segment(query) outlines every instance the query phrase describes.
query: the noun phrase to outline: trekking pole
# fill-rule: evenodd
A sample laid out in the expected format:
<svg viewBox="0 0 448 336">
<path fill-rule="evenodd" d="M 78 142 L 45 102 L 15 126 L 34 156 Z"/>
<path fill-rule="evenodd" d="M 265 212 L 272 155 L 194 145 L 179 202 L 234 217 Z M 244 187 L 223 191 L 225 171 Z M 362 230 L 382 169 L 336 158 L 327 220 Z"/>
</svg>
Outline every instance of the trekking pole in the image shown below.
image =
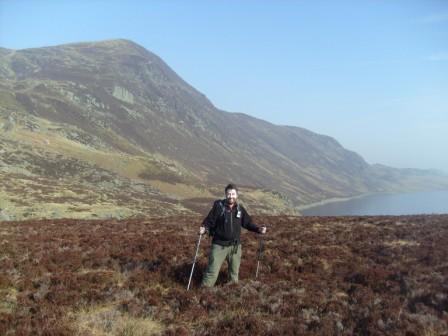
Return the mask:
<svg viewBox="0 0 448 336">
<path fill-rule="evenodd" d="M 259 246 L 257 255 L 257 259 L 256 276 L 256 280 L 258 277 L 260 262 L 261 260 L 264 247 L 264 244 L 263 237 L 260 237 L 259 242 Z"/>
<path fill-rule="evenodd" d="M 199 234 L 199 237 L 196 248 L 196 252 L 194 258 L 192 267 L 191 271 L 187 288 L 187 291 L 189 291 L 190 286 L 193 274 L 196 261 L 200 244 L 201 239 L 202 235 L 203 234 Z"/>
</svg>

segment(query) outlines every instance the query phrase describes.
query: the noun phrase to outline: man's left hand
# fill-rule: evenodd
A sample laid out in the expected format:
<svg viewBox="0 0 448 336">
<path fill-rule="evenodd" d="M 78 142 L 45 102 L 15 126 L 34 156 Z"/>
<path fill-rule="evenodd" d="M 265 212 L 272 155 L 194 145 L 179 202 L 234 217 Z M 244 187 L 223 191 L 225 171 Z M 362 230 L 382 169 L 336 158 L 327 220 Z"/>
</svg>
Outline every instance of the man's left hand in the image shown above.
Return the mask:
<svg viewBox="0 0 448 336">
<path fill-rule="evenodd" d="M 260 234 L 266 234 L 266 226 L 262 226 L 260 230 Z"/>
</svg>

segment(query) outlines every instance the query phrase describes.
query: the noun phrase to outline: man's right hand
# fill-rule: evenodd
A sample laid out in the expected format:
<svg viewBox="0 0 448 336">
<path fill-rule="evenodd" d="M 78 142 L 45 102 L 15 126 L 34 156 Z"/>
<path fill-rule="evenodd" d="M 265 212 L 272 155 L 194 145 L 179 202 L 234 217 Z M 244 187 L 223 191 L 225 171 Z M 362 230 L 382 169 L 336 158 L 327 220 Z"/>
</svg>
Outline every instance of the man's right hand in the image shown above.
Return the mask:
<svg viewBox="0 0 448 336">
<path fill-rule="evenodd" d="M 206 228 L 203 226 L 201 226 L 199 232 L 200 235 L 204 234 L 206 232 Z"/>
</svg>

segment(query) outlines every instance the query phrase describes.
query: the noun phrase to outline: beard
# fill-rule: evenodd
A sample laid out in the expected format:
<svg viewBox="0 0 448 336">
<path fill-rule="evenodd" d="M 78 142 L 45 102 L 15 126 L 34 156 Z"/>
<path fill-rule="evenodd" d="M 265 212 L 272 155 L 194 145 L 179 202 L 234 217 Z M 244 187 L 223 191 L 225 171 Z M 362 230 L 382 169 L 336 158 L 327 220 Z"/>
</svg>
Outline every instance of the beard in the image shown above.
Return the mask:
<svg viewBox="0 0 448 336">
<path fill-rule="evenodd" d="M 236 203 L 236 198 L 227 198 L 227 202 L 228 204 L 232 204 L 232 205 Z"/>
</svg>

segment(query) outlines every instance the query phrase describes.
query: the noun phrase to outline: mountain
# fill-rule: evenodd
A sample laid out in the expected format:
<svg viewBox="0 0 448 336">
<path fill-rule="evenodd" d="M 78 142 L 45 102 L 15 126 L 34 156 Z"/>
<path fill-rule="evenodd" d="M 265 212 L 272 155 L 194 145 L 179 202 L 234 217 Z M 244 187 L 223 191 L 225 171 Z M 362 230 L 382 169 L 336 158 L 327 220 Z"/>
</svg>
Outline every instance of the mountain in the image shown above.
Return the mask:
<svg viewBox="0 0 448 336">
<path fill-rule="evenodd" d="M 345 149 L 334 139 L 297 127 L 275 125 L 240 113 L 231 113 L 219 110 L 202 94 L 182 79 L 157 56 L 135 43 L 124 39 L 21 50 L 0 49 L 0 175 L 2 182 L 0 193 L 0 206 L 3 219 L 35 217 L 126 217 L 134 215 L 158 215 L 204 213 L 213 198 L 222 197 L 224 185 L 231 181 L 240 186 L 246 205 L 254 212 L 297 214 L 298 207 L 330 198 L 352 196 L 370 192 L 407 190 L 448 187 L 448 179 L 446 175 L 420 170 L 403 170 L 367 164 L 360 155 Z"/>
</svg>

